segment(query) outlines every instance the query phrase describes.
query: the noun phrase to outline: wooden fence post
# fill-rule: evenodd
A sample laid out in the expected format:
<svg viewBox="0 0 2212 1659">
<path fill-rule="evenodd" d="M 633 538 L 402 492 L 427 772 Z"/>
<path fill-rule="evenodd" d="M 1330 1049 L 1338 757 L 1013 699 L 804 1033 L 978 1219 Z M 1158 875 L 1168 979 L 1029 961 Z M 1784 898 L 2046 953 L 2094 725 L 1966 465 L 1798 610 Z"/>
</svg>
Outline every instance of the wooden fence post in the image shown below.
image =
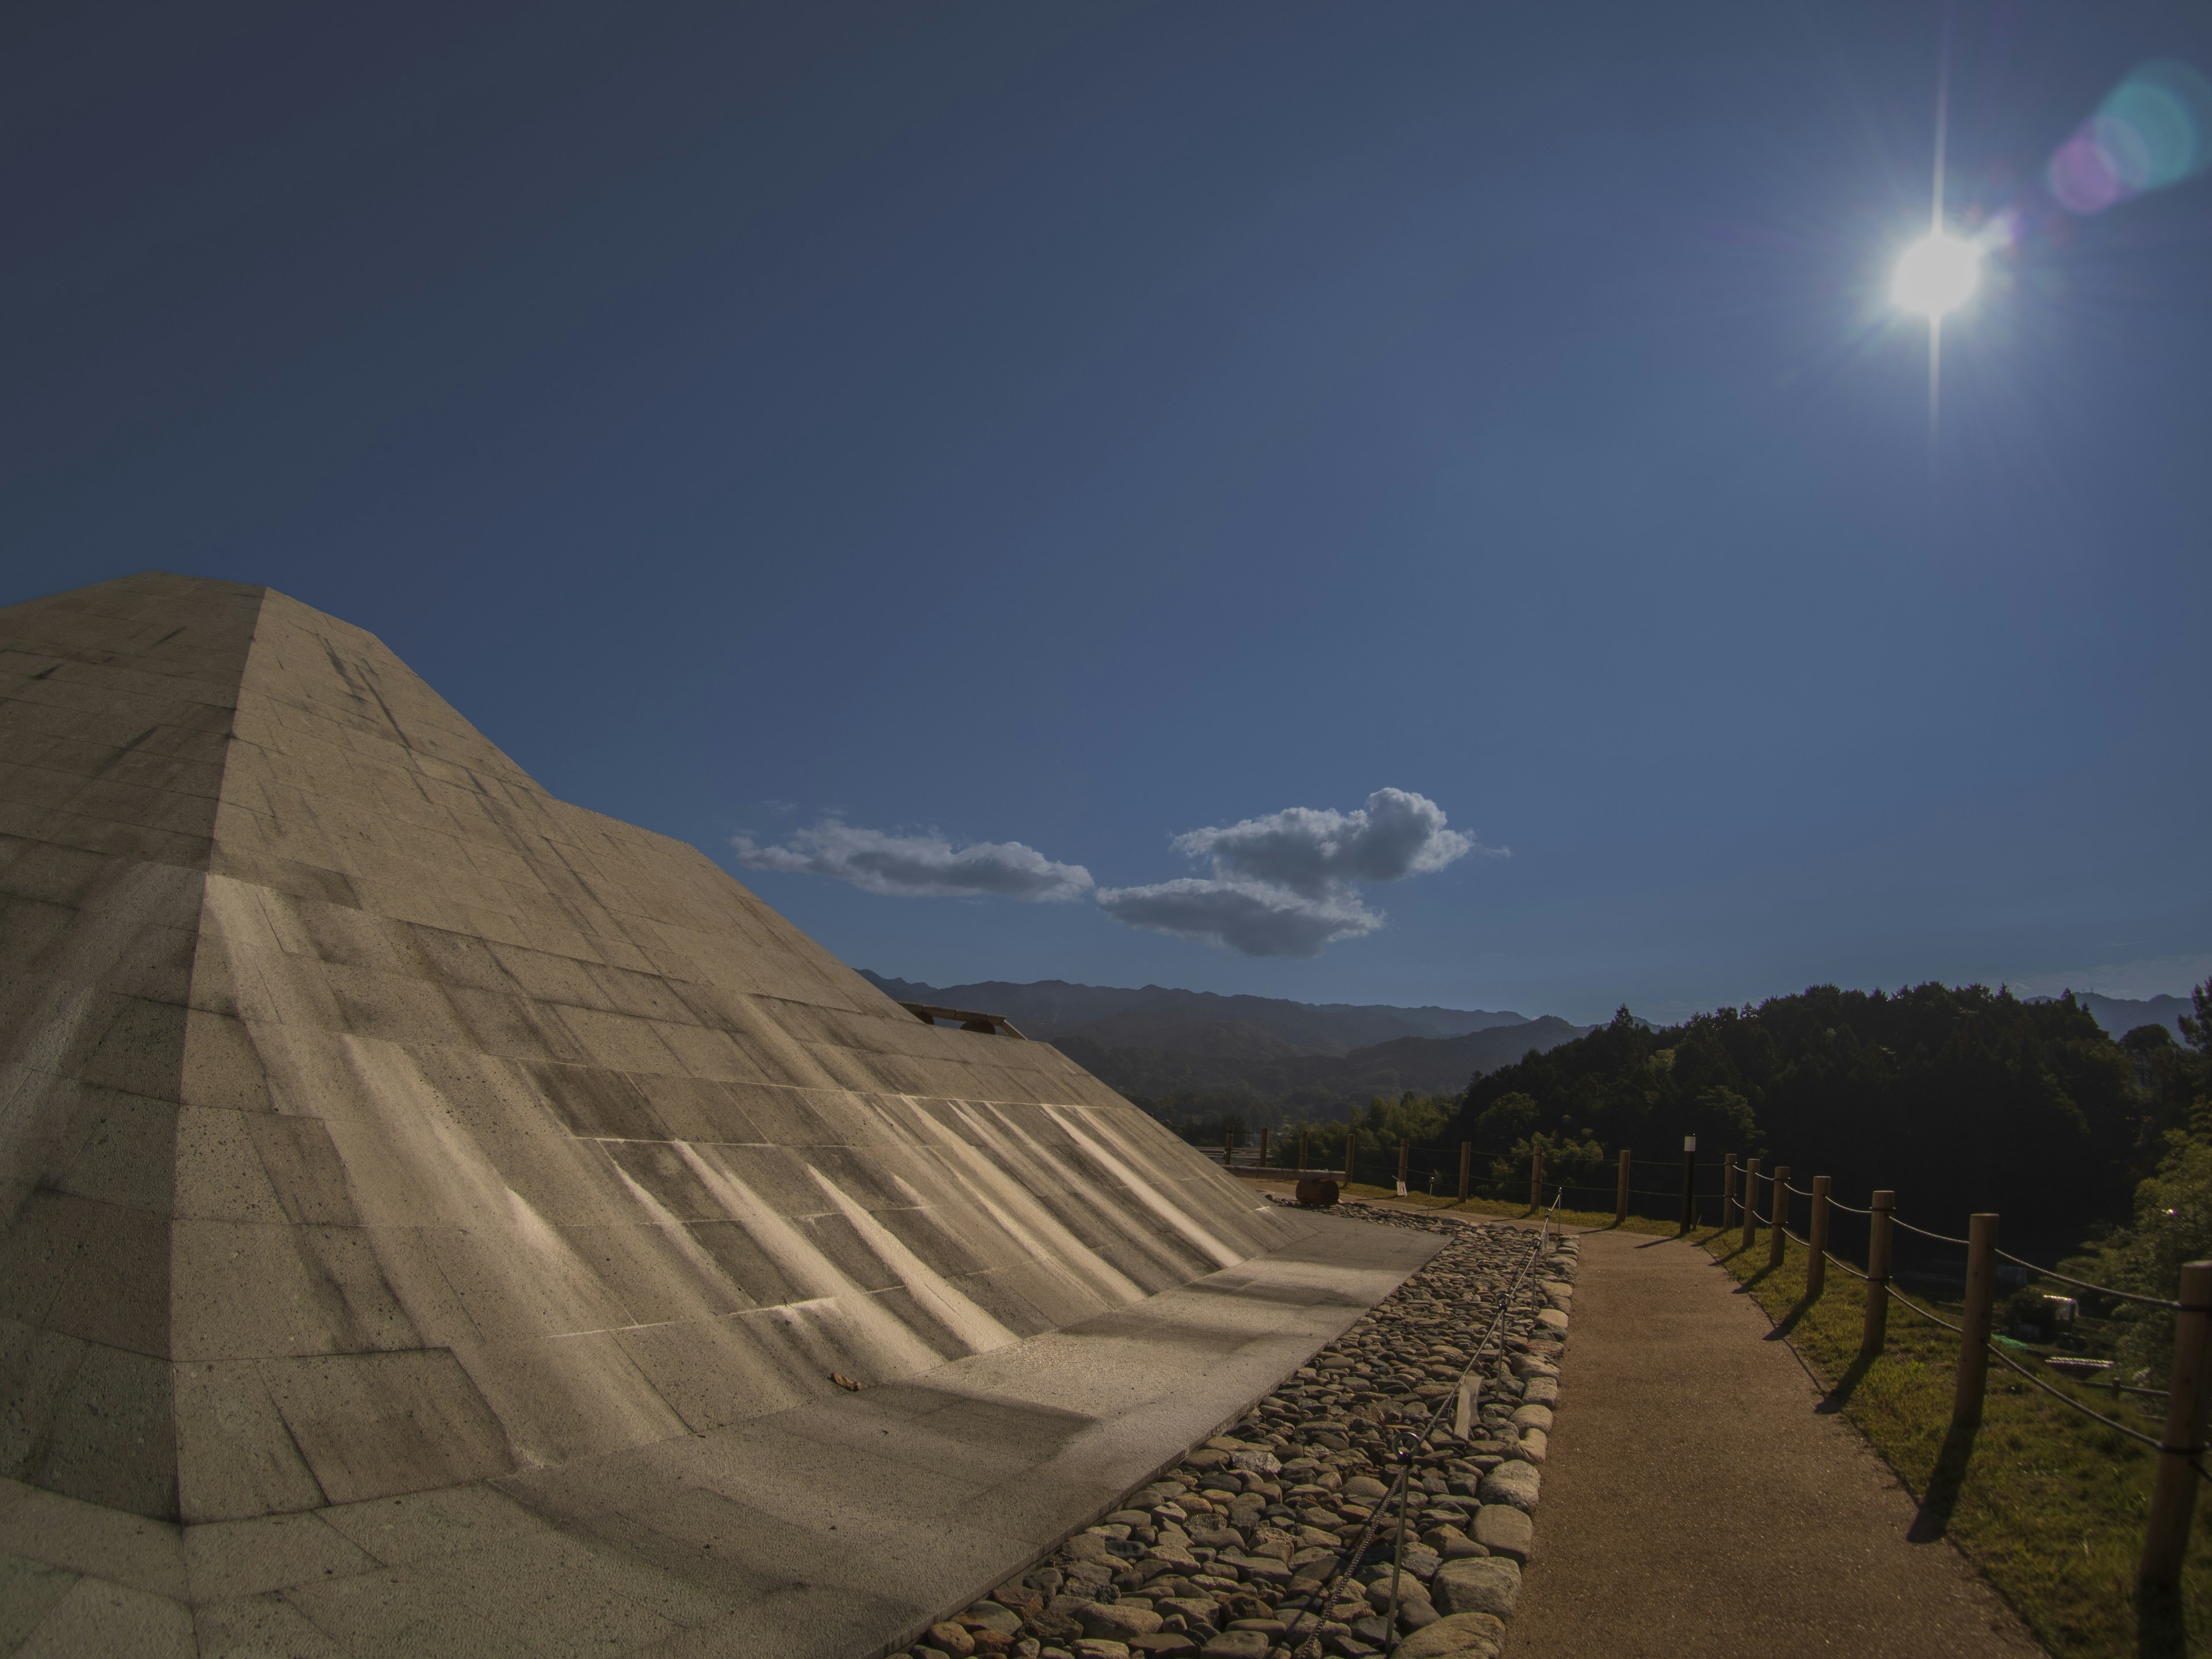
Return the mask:
<svg viewBox="0 0 2212 1659">
<path fill-rule="evenodd" d="M 1619 1155 L 1616 1209 L 1616 1225 L 1625 1224 L 1628 1213 L 1632 1157 L 1631 1150 L 1623 1149 Z"/>
<path fill-rule="evenodd" d="M 1458 1193 L 1459 1200 L 1463 1203 L 1469 1198 L 1471 1188 L 1472 1144 L 1462 1142 L 1461 1149 Z"/>
<path fill-rule="evenodd" d="M 1258 1161 L 1259 1165 L 1263 1168 L 1267 1166 L 1269 1159 L 1269 1140 L 1270 1130 L 1263 1126 L 1260 1134 Z"/>
<path fill-rule="evenodd" d="M 1741 1249 L 1748 1249 L 1754 1242 L 1757 1220 L 1755 1199 L 1760 1162 L 1757 1157 L 1746 1158 L 1743 1168 L 1743 1210 Z"/>
<path fill-rule="evenodd" d="M 1530 1208 L 1534 1210 L 1541 1208 L 1540 1194 L 1543 1146 L 1540 1139 L 1532 1140 L 1531 1165 Z"/>
<path fill-rule="evenodd" d="M 1785 1249 L 1784 1230 L 1788 1215 L 1788 1178 L 1790 1172 L 1789 1166 L 1784 1165 L 1774 1168 L 1771 1181 L 1769 1251 L 1769 1269 L 1779 1268 L 1784 1260 Z"/>
<path fill-rule="evenodd" d="M 2203 1451 L 2207 1335 L 2212 1328 L 2212 1261 L 2196 1261 L 2182 1267 L 2167 1413 L 2139 1575 L 2143 1585 L 2168 1589 L 2179 1584 L 2197 1499 L 2197 1462 Z"/>
<path fill-rule="evenodd" d="M 1894 1207 L 1894 1192 L 1887 1189 L 1876 1190 L 1871 1197 L 1866 1304 L 1863 1328 L 1861 1355 L 1869 1359 L 1879 1356 L 1885 1347 L 1892 1253 L 1892 1222 Z"/>
<path fill-rule="evenodd" d="M 1694 1135 L 1684 1137 L 1681 1206 L 1680 1231 L 1686 1235 L 1693 1229 L 1695 1219 L 1695 1200 L 1694 1191 L 1697 1140 Z"/>
<path fill-rule="evenodd" d="M 1230 1168 L 1233 1162 L 1233 1155 L 1236 1137 L 1234 1130 L 1225 1129 L 1224 1143 L 1224 1170 Z"/>
<path fill-rule="evenodd" d="M 1721 1224 L 1723 1230 L 1734 1224 L 1735 1218 L 1737 1157 L 1733 1152 L 1724 1156 L 1723 1176 L 1723 1199 Z"/>
<path fill-rule="evenodd" d="M 1818 1299 L 1824 1292 L 1830 1216 L 1831 1176 L 1820 1176 L 1814 1178 L 1808 1237 L 1808 1244 L 1806 1300 Z"/>
<path fill-rule="evenodd" d="M 1356 1123 L 1348 1121 L 1347 1126 L 1345 1164 L 1345 1184 L 1348 1187 L 1353 1182 L 1356 1166 Z"/>
<path fill-rule="evenodd" d="M 1309 1155 L 1309 1131 L 1302 1127 L 1299 1133 L 1297 1161 L 1299 1171 L 1304 1174 L 1308 1165 Z"/>
<path fill-rule="evenodd" d="M 1410 1139 L 1401 1137 L 1396 1181 L 1398 1196 L 1406 1195 L 1408 1176 L 1410 1153 Z"/>
<path fill-rule="evenodd" d="M 1954 1430 L 1975 1427 L 1981 1422 L 1989 1360 L 1989 1339 L 1995 1298 L 1998 1215 L 1978 1212 L 1970 1217 L 1968 1256 L 1964 1311 L 1961 1321 L 1961 1349 L 1956 1374 L 1952 1425 Z"/>
</svg>

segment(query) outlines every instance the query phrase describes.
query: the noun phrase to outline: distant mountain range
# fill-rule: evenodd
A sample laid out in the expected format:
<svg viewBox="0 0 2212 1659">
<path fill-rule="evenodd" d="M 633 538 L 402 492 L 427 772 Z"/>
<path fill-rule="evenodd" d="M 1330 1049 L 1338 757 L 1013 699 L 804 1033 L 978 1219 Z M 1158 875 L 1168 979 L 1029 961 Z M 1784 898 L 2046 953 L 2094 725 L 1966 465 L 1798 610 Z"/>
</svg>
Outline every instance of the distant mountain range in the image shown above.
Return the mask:
<svg viewBox="0 0 2212 1659">
<path fill-rule="evenodd" d="M 1000 1014 L 1032 1039 L 1049 1042 L 1130 1098 L 1158 1110 L 1237 1102 L 1253 1122 L 1337 1112 L 1376 1095 L 1459 1093 L 1473 1076 L 1557 1046 L 1591 1030 L 1549 1016 L 1532 1019 L 1516 1012 L 1305 1003 L 1250 996 L 1227 996 L 1152 986 L 1135 989 L 1085 986 L 1054 981 L 1021 984 L 997 981 L 941 988 L 863 971 L 864 976 L 896 1000 Z"/>
</svg>

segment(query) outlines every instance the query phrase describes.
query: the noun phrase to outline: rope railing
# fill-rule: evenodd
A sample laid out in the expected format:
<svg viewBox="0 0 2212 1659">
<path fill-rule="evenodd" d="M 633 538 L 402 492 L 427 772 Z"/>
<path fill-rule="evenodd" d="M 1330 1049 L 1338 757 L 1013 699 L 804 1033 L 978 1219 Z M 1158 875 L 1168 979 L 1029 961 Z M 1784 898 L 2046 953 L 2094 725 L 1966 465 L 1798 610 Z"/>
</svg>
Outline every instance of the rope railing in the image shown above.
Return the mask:
<svg viewBox="0 0 2212 1659">
<path fill-rule="evenodd" d="M 1889 1191 L 1877 1190 L 1867 1208 L 1838 1201 L 1825 1175 L 1800 1188 L 1787 1166 L 1729 1154 L 1720 1165 L 1718 1194 L 1704 1186 L 1714 1166 L 1699 1163 L 1687 1137 L 1681 1163 L 1619 1153 L 1611 1186 L 1595 1179 L 1544 1180 L 1547 1145 L 1503 1153 L 1462 1143 L 1454 1171 L 1444 1149 L 1401 1141 L 1395 1164 L 1401 1193 L 1411 1196 L 1417 1158 L 1431 1197 L 1441 1182 L 1453 1182 L 1459 1200 L 1527 1200 L 1530 1214 L 1543 1209 L 1542 1237 L 1547 1237 L 1569 1193 L 1613 1199 L 1616 1225 L 1629 1219 L 1632 1200 L 1679 1204 L 1681 1231 L 1689 1233 L 1717 1196 L 1723 1230 L 1741 1226 L 1746 1249 L 1758 1229 L 1769 1230 L 1769 1271 L 1781 1267 L 1788 1245 L 1806 1251 L 1802 1306 L 1820 1297 L 1831 1264 L 1866 1285 L 1861 1356 L 1871 1359 L 1884 1352 L 1890 1304 L 1960 1339 L 1953 1409 L 1953 1428 L 1979 1425 L 1992 1353 L 2006 1369 L 2082 1415 L 2158 1451 L 2160 1461 L 2139 1571 L 2144 1584 L 2177 1583 L 2204 1464 L 2204 1447 L 2171 1441 L 2201 1439 L 2203 1431 L 2173 1425 L 2203 1422 L 2205 1378 L 2212 1376 L 2212 1261 L 2184 1267 L 2180 1300 L 2093 1282 L 1996 1249 L 1996 1216 L 1975 1214 L 1968 1237 L 1944 1234 L 1899 1218 Z M 2113 1352 L 2125 1320 L 2100 1299 L 2174 1315 L 2176 1358 L 2166 1389 L 2122 1381 L 2109 1358 L 2088 1359 L 2087 1369 L 2113 1372 L 2106 1381 L 2065 1370 L 2069 1360 L 2016 1340 L 2023 1335 L 2074 1352 Z M 1958 1323 L 1907 1296 L 1892 1281 L 1892 1248 L 1897 1234 L 1966 1252 L 1964 1310 Z M 2161 1439 L 2087 1406 L 2073 1391 L 2108 1391 L 2114 1403 L 2166 1398 L 2169 1425 Z M 2048 1295 L 2023 1305 L 2000 1304 L 2000 1261 L 2029 1276 L 2069 1288 L 2092 1300 Z M 1868 1221 L 1867 1264 L 1863 1269 L 1826 1247 L 1834 1211 Z M 1382 1509 L 1397 1506 L 1401 1565 L 1411 1455 L 1407 1451 Z M 1681 1176 L 1680 1188 L 1632 1187 L 1637 1174 L 1651 1170 Z M 1342 1158 L 1346 1182 L 1376 1154 L 1352 1147 Z M 1991 1329 L 2002 1304 L 2023 1322 L 2002 1338 Z M 1407 1445 L 1425 1440 L 1444 1414 L 1449 1392 Z M 1808 1202 L 1810 1220 L 1802 1234 L 1790 1227 L 1793 1200 Z M 1384 1516 L 1379 1508 L 1348 1561 L 1365 1553 Z M 1461 1379 L 1488 1354 L 1493 1334 L 1486 1333 Z M 1508 1304 L 1522 1296 L 1530 1256 L 1505 1297 Z M 1318 1659 L 1316 1638 L 1294 1650 L 1301 1659 Z M 1526 1158 L 1528 1185 L 1521 1188 L 1511 1167 Z M 1588 1153 L 1560 1152 L 1583 1175 Z M 2045 1379 L 2025 1360 L 2051 1369 L 2064 1387 Z M 1554 1194 L 1547 1211 L 1540 1194 L 1547 1185 Z"/>
<path fill-rule="evenodd" d="M 1930 1311 L 1919 1306 L 1885 1280 L 1883 1287 L 1890 1297 L 1924 1320 L 1963 1336 L 1964 1333 L 1961 1327 L 1945 1320 Z"/>
<path fill-rule="evenodd" d="M 2033 1386 L 2105 1426 L 2158 1450 L 2167 1449 L 2160 1440 L 2100 1413 L 2027 1370 L 2002 1350 L 1992 1344 L 1987 1348 L 1990 1353 Z"/>
<path fill-rule="evenodd" d="M 2029 1261 L 1999 1249 L 1996 1254 L 2008 1262 L 2030 1270 L 2039 1275 L 2084 1290 L 2136 1304 L 2178 1310 L 2181 1304 L 2178 1300 L 2151 1297 L 2079 1279 Z"/>
<path fill-rule="evenodd" d="M 1838 1203 L 1824 1175 L 1808 1189 L 1795 1185 L 1786 1165 L 1762 1171 L 1756 1159 L 1726 1164 L 1723 1197 L 1724 1221 L 1740 1216 L 1747 1249 L 1758 1228 L 1771 1229 L 1769 1271 L 1780 1267 L 1791 1243 L 1807 1252 L 1801 1310 L 1821 1297 L 1826 1269 L 1831 1264 L 1866 1285 L 1860 1361 L 1878 1358 L 1887 1347 L 1887 1309 L 1893 1303 L 1961 1341 L 1954 1382 L 1953 1432 L 1980 1425 L 1991 1356 L 2041 1395 L 2159 1454 L 2137 1576 L 2145 1586 L 2168 1588 L 2179 1583 L 2201 1479 L 2212 1480 L 2203 1444 L 2206 1395 L 2212 1390 L 2212 1261 L 2184 1266 L 2179 1299 L 2096 1283 L 1997 1249 L 1997 1216 L 1978 1212 L 1966 1237 L 1937 1232 L 1898 1218 L 1890 1191 L 1876 1191 L 1868 1208 Z M 2046 1280 L 2091 1297 L 2174 1314 L 2174 1358 L 2166 1388 L 2094 1378 L 2095 1369 L 2113 1370 L 2110 1358 L 2087 1359 L 2084 1350 L 2111 1349 L 2124 1328 L 2119 1315 L 2068 1297 L 2047 1294 L 2013 1316 L 2040 1308 L 2009 1336 L 1992 1331 L 2001 1305 L 2000 1261 L 2023 1273 L 2022 1285 Z M 1958 1323 L 1906 1295 L 1892 1281 L 1891 1253 L 1897 1231 L 1967 1253 L 1963 1311 Z M 1864 1270 L 1826 1248 L 1832 1212 L 1838 1209 L 1869 1220 L 1868 1261 Z M 2075 1392 L 2108 1391 L 2115 1405 L 2148 1412 L 2160 1397 L 2166 1401 L 2165 1434 L 2156 1436 L 2088 1404 Z M 2038 1338 L 2084 1358 L 2091 1376 L 2068 1369 L 2068 1355 L 2039 1351 L 2017 1337 Z M 1802 1235 L 1790 1226 L 1792 1198 L 1809 1200 L 1812 1220 Z M 1772 1200 L 1760 1208 L 1762 1180 Z"/>
<path fill-rule="evenodd" d="M 1971 1240 L 1936 1233 L 1917 1227 L 1893 1216 L 1891 1224 L 1908 1232 L 1935 1241 L 1971 1248 Z"/>
</svg>

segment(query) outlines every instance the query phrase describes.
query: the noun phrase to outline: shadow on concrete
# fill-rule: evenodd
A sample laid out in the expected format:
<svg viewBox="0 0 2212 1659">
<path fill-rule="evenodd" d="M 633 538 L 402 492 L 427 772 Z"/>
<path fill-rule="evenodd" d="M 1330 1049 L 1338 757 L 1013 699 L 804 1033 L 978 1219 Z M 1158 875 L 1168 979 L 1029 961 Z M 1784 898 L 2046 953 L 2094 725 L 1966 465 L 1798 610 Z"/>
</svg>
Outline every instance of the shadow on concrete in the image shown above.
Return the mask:
<svg viewBox="0 0 2212 1659">
<path fill-rule="evenodd" d="M 1948 1431 L 1931 1473 L 1914 1522 L 1906 1534 L 1909 1541 L 1918 1543 L 1933 1542 L 1945 1536 L 1971 1457 L 1979 1427 L 1953 1427 Z"/>
<path fill-rule="evenodd" d="M 2185 1613 L 2178 1589 L 2140 1586 L 2136 1597 L 2138 1624 L 2137 1651 L 2142 1659 L 2183 1659 L 2188 1650 Z"/>
</svg>

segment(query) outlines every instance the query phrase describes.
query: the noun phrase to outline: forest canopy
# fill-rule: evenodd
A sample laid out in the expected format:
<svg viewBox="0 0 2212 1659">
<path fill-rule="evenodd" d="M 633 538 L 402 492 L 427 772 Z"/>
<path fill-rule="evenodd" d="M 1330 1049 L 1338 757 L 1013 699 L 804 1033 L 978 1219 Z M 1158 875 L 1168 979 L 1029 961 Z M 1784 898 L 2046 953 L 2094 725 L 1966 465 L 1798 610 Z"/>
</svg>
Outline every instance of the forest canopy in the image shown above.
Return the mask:
<svg viewBox="0 0 2212 1659">
<path fill-rule="evenodd" d="M 1887 994 L 1822 988 L 1656 1029 L 1624 1010 L 1590 1035 L 1474 1079 L 1446 1135 L 1496 1153 L 1541 1136 L 1552 1146 L 1632 1150 L 1638 1158 L 1679 1161 L 1683 1136 L 1695 1134 L 1706 1159 L 1730 1152 L 1788 1164 L 1798 1176 L 1832 1175 L 1838 1200 L 1861 1206 L 1876 1186 L 1896 1189 L 1900 1212 L 1940 1231 L 1957 1231 L 1972 1210 L 1998 1210 L 2011 1237 L 2081 1237 L 2094 1221 L 2127 1216 L 2133 1190 L 2168 1152 L 2167 1133 L 2185 1129 L 2203 1082 L 2203 1058 L 2151 1027 L 2114 1040 L 2070 997 L 2027 1002 L 2002 989 L 1929 984 Z"/>
</svg>

